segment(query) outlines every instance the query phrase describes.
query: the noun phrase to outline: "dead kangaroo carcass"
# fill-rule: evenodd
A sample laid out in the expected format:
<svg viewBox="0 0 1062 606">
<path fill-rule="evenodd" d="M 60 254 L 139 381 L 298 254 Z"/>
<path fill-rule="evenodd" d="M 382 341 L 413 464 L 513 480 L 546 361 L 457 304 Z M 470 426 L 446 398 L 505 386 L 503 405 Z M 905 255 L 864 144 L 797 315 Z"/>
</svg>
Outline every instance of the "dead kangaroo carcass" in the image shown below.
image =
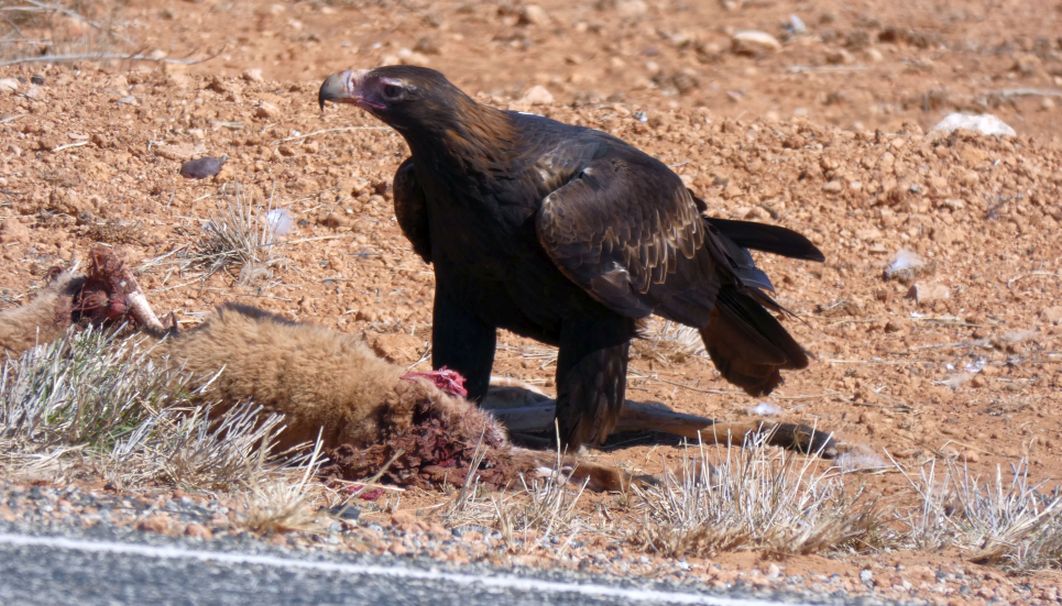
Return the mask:
<svg viewBox="0 0 1062 606">
<path fill-rule="evenodd" d="M 154 314 L 131 273 L 109 249 L 93 249 L 88 273 L 62 272 L 26 306 L 0 313 L 0 347 L 12 354 L 60 335 L 67 326 L 79 322 L 105 323 L 130 315 L 145 332 L 161 340 L 152 351 L 159 361 L 204 381 L 213 380 L 207 396 L 224 404 L 214 410 L 251 400 L 268 412 L 284 414 L 286 426 L 279 447 L 291 446 L 321 437 L 336 465 L 333 470 L 350 479 L 363 478 L 385 468 L 385 478 L 401 484 L 460 483 L 473 464 L 483 480 L 499 486 L 513 480 L 518 473 L 556 465 L 556 454 L 513 447 L 500 420 L 462 397 L 461 377 L 446 370 L 415 374 L 374 354 L 361 340 L 323 327 L 291 321 L 248 306 L 224 304 L 201 326 L 182 332 L 164 326 Z M 712 443 L 743 440 L 749 433 L 768 432 L 772 444 L 830 455 L 835 447 L 829 435 L 798 424 L 724 423 L 627 402 L 620 425 L 632 429 L 654 428 Z M 566 455 L 560 462 L 573 470 L 572 478 L 600 490 L 623 490 L 634 478 L 623 470 Z"/>
</svg>

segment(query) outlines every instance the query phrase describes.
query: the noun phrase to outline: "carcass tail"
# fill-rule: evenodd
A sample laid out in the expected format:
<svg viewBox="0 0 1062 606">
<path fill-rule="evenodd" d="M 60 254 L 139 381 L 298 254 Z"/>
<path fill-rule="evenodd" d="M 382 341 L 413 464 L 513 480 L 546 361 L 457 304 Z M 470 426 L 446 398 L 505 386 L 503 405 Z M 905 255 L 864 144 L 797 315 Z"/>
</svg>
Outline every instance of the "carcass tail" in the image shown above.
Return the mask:
<svg viewBox="0 0 1062 606">
<path fill-rule="evenodd" d="M 727 380 L 739 386 L 752 396 L 762 396 L 769 393 L 783 381 L 779 370 L 805 368 L 809 362 L 807 352 L 794 340 L 780 323 L 761 303 L 762 293 L 744 292 L 732 284 L 721 287 L 708 324 L 700 331 L 706 348 L 716 367 Z"/>
</svg>

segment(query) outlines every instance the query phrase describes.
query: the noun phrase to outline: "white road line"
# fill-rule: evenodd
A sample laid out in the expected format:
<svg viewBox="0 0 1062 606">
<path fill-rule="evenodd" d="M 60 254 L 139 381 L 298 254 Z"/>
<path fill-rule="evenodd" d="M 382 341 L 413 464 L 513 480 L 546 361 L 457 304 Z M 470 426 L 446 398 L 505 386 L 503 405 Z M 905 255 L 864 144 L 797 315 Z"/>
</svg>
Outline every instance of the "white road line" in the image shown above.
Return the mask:
<svg viewBox="0 0 1062 606">
<path fill-rule="evenodd" d="M 778 603 L 764 600 L 707 596 L 690 593 L 612 587 L 595 583 L 574 583 L 526 578 L 509 575 L 488 576 L 427 570 L 397 566 L 373 565 L 305 560 L 274 556 L 210 551 L 171 546 L 155 546 L 142 544 L 84 540 L 80 539 L 0 533 L 0 543 L 13 546 L 42 547 L 85 552 L 118 554 L 168 560 L 185 560 L 266 566 L 280 568 L 309 570 L 334 573 L 376 575 L 402 579 L 433 580 L 467 586 L 480 586 L 530 592 L 563 594 L 570 593 L 589 596 L 614 598 L 637 602 L 664 602 L 713 606 L 767 606 Z M 794 604 L 790 606 L 808 606 Z"/>
</svg>

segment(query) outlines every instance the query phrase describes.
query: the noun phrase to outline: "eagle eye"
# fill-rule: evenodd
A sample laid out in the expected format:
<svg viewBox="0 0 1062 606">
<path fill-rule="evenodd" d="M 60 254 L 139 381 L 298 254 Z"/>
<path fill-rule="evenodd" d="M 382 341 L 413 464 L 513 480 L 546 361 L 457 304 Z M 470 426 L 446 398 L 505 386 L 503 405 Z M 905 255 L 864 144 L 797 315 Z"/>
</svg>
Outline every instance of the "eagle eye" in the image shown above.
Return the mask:
<svg viewBox="0 0 1062 606">
<path fill-rule="evenodd" d="M 393 101 L 400 100 L 404 95 L 405 90 L 402 86 L 390 83 L 385 83 L 382 89 L 383 98 L 389 101 Z"/>
</svg>

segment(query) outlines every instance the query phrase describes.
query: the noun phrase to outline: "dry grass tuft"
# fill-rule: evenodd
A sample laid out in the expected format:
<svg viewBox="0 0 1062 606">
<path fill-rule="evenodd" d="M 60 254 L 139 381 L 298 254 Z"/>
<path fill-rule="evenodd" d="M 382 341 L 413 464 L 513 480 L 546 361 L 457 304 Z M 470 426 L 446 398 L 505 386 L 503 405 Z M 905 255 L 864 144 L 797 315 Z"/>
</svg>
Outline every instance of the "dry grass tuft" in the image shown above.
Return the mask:
<svg viewBox="0 0 1062 606">
<path fill-rule="evenodd" d="M 322 485 L 315 480 L 325 459 L 322 454 L 323 443 L 318 438 L 313 448 L 296 469 L 251 483 L 244 497 L 244 504 L 240 522 L 244 527 L 254 532 L 265 534 L 294 531 L 310 531 L 319 529 L 323 521 L 320 505 L 325 498 Z M 289 476 L 293 473 L 298 474 L 294 479 Z"/>
<path fill-rule="evenodd" d="M 242 189 L 238 185 L 220 193 L 229 198 L 222 208 L 203 225 L 204 232 L 186 261 L 188 266 L 201 268 L 207 278 L 220 271 L 238 268 L 237 281 L 241 284 L 251 284 L 270 278 L 274 267 L 283 262 L 283 258 L 276 254 L 275 247 L 278 241 L 274 228 L 270 223 L 266 212 L 258 212 L 251 206 L 244 203 Z"/>
<path fill-rule="evenodd" d="M 124 25 L 116 19 L 122 4 L 113 2 L 90 2 L 82 0 L 50 1 L 32 0 L 5 3 L 0 9 L 0 16 L 8 29 L 0 39 L 0 58 L 22 58 L 74 53 L 88 55 L 128 47 L 132 41 L 122 31 Z"/>
<path fill-rule="evenodd" d="M 459 489 L 443 513 L 443 522 L 447 527 L 479 526 L 498 531 L 509 552 L 525 552 L 544 545 L 563 554 L 581 533 L 592 529 L 579 515 L 578 504 L 587 486 L 574 484 L 570 481 L 575 469 L 563 466 L 559 452 L 553 468 L 541 468 L 530 478 L 521 475 L 518 479 L 519 490 L 512 492 L 485 493 L 476 473 L 471 471 L 467 475 L 465 484 Z M 480 461 L 473 460 L 470 470 L 477 469 Z"/>
<path fill-rule="evenodd" d="M 1062 492 L 1057 488 L 1048 492 L 1041 490 L 1043 485 L 1030 483 L 1028 461 L 1023 459 L 1006 474 L 997 466 L 994 477 L 987 482 L 972 474 L 967 466 L 948 461 L 942 466 L 935 461 L 924 464 L 916 476 L 895 464 L 919 497 L 917 505 L 899 513 L 902 528 L 895 540 L 902 545 L 925 550 L 959 547 L 974 562 L 999 565 L 1017 571 L 1028 571 L 1047 568 L 1062 569 Z"/>
<path fill-rule="evenodd" d="M 843 476 L 834 470 L 817 470 L 818 461 L 809 457 L 799 457 L 782 450 L 766 447 L 761 436 L 744 448 L 728 447 L 723 462 L 717 466 L 710 465 L 704 448 L 687 450 L 688 457 L 678 473 L 666 472 L 660 484 L 646 488 L 634 487 L 635 507 L 642 511 L 644 521 L 633 535 L 636 541 L 668 556 L 709 556 L 720 552 L 742 549 L 758 549 L 779 554 L 802 554 L 828 552 L 857 547 L 876 542 L 875 529 L 880 519 L 873 502 L 865 498 L 861 488 L 854 491 L 844 487 Z"/>
<path fill-rule="evenodd" d="M 160 481 L 185 486 L 220 488 L 241 485 L 271 475 L 280 465 L 267 455 L 282 427 L 279 416 L 260 416 L 258 407 L 251 404 L 237 405 L 219 415 L 210 415 L 210 404 L 203 404 L 203 390 L 193 391 L 186 376 L 170 368 L 161 368 L 151 356 L 147 342 L 139 336 L 122 337 L 113 332 L 87 328 L 4 361 L 0 377 L 0 464 L 12 473 L 60 476 L 70 471 L 99 473 L 120 487 Z"/>
<path fill-rule="evenodd" d="M 697 357 L 706 358 L 707 354 L 700 333 L 694 328 L 670 321 L 652 317 L 647 322 L 641 332 L 643 338 L 634 340 L 632 344 L 632 354 L 637 357 L 656 361 L 663 364 L 684 362 Z"/>
</svg>

